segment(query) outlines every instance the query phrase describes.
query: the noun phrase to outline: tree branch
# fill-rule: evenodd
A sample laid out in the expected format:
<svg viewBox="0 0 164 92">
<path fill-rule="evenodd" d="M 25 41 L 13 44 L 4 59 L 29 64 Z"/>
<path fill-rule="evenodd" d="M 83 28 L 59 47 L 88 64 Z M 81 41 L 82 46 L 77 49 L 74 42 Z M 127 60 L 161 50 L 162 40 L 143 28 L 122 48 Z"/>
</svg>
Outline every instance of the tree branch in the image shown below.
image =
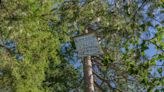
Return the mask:
<svg viewBox="0 0 164 92">
<path fill-rule="evenodd" d="M 93 71 L 93 74 L 97 76 L 98 78 L 106 83 L 111 90 L 116 90 L 120 92 L 122 92 L 120 89 L 116 88 L 114 88 L 110 85 L 109 80 L 103 78 L 97 74 Z"/>
<path fill-rule="evenodd" d="M 94 82 L 95 86 L 99 89 L 99 92 L 104 92 L 104 90 L 100 85 L 99 86 L 95 80 Z"/>
<path fill-rule="evenodd" d="M 156 44 L 156 43 L 152 41 L 148 41 L 150 42 L 158 48 L 163 52 L 164 52 L 164 49 Z"/>
</svg>

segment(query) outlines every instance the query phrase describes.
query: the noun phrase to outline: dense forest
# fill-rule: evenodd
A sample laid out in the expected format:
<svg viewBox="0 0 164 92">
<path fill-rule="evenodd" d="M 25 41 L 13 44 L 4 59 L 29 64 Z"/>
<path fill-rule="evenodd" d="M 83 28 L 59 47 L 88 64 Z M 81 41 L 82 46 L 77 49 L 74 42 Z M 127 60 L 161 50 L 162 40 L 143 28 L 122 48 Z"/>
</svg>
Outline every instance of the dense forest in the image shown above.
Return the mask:
<svg viewBox="0 0 164 92">
<path fill-rule="evenodd" d="M 90 32 L 94 32 L 98 39 L 99 44 L 104 54 L 102 55 L 91 56 L 94 82 L 94 92 L 164 92 L 164 0 L 0 0 L 0 92 L 85 92 L 85 86 L 83 68 L 83 58 L 78 57 L 78 53 L 76 49 L 75 44 L 72 38 L 79 35 L 84 34 L 86 29 Z"/>
</svg>

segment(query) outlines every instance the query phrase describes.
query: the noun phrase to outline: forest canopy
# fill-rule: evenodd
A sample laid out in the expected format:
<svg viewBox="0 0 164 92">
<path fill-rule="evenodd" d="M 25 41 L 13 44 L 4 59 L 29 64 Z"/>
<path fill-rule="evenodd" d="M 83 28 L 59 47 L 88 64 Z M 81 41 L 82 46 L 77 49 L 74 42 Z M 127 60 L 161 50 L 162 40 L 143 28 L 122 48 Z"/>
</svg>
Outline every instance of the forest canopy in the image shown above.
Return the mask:
<svg viewBox="0 0 164 92">
<path fill-rule="evenodd" d="M 83 59 L 79 58 L 72 37 L 80 35 L 84 33 L 87 28 L 89 32 L 94 32 L 97 37 L 104 54 L 102 55 L 92 56 L 92 59 L 94 83 L 95 92 L 164 92 L 164 16 L 164 4 L 163 0 L 0 0 L 0 92 L 74 92 L 84 92 L 85 85 L 83 71 Z"/>
</svg>

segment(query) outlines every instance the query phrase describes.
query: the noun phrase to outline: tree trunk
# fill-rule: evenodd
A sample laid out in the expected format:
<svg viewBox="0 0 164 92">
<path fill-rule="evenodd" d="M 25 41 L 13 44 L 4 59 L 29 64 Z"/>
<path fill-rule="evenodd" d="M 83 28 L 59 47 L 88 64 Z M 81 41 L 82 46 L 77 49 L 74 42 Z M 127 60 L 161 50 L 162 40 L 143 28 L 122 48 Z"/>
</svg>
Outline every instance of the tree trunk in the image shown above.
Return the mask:
<svg viewBox="0 0 164 92">
<path fill-rule="evenodd" d="M 94 84 L 92 71 L 92 67 L 91 56 L 88 56 L 84 58 L 83 66 L 84 68 L 84 72 L 85 86 L 85 92 L 94 92 Z"/>
</svg>

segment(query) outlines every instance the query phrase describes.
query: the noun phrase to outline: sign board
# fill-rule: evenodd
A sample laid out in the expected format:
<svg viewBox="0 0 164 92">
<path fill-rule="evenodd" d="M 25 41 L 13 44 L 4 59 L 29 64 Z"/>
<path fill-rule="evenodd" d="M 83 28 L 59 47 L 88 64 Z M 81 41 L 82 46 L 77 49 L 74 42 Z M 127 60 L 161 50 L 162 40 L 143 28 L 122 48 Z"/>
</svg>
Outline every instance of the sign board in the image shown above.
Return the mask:
<svg viewBox="0 0 164 92">
<path fill-rule="evenodd" d="M 74 41 L 76 46 L 76 48 L 78 52 L 78 56 L 80 57 L 91 56 L 98 55 L 103 53 L 100 48 L 99 45 L 99 44 L 96 37 L 94 33 L 90 33 L 88 34 L 76 37 L 74 37 Z"/>
</svg>

